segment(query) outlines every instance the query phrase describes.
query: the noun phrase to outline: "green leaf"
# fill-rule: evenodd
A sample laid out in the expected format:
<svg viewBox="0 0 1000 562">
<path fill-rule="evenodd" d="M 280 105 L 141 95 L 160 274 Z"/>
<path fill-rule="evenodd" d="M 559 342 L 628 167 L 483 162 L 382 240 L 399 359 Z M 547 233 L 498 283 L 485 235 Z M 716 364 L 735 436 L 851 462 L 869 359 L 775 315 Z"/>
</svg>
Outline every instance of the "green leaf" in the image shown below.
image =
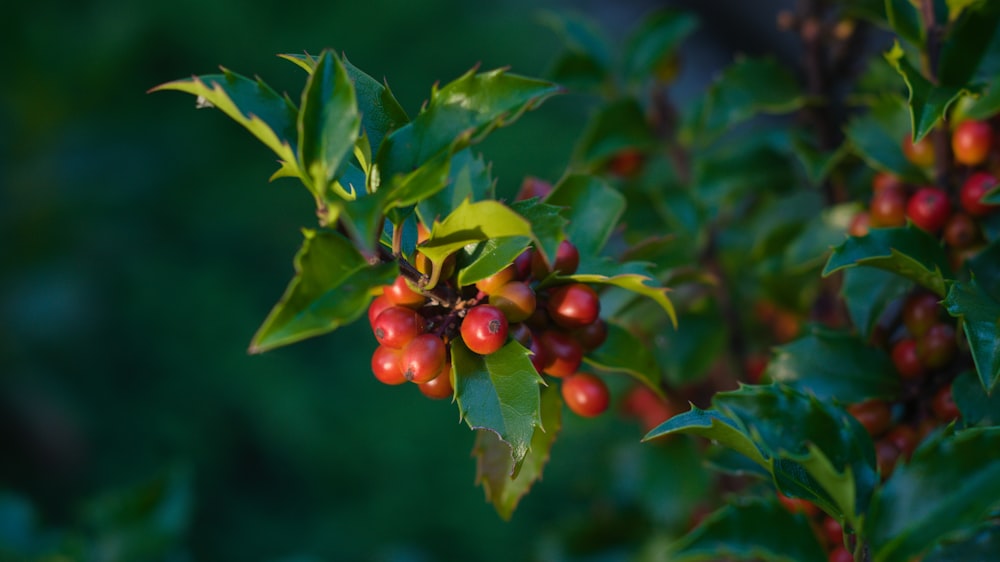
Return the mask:
<svg viewBox="0 0 1000 562">
<path fill-rule="evenodd" d="M 391 283 L 398 274 L 398 268 L 392 263 L 371 267 L 361 256 L 350 241 L 335 232 L 303 229 L 305 240 L 294 260 L 296 274 L 283 295 L 252 339 L 249 353 L 259 353 L 331 331 L 365 314 L 375 288 Z"/>
<path fill-rule="evenodd" d="M 424 225 L 432 225 L 434 221 L 446 216 L 467 199 L 473 202 L 492 198 L 495 184 L 491 176 L 489 166 L 483 161 L 482 156 L 473 156 L 471 149 L 465 149 L 455 154 L 452 158 L 447 184 L 433 195 L 420 198 L 417 202 L 417 214 Z"/>
<path fill-rule="evenodd" d="M 611 59 L 610 49 L 598 26 L 592 21 L 578 14 L 564 12 L 544 11 L 538 15 L 539 22 L 548 27 L 562 39 L 567 49 L 572 52 L 581 54 L 591 59 L 602 68 L 606 68 L 610 65 Z"/>
<path fill-rule="evenodd" d="M 853 324 L 863 339 L 867 340 L 872 334 L 872 330 L 889 305 L 909 292 L 914 285 L 911 281 L 892 272 L 875 268 L 861 267 L 844 270 L 841 292 Z"/>
<path fill-rule="evenodd" d="M 942 120 L 953 103 L 970 92 L 962 82 L 962 86 L 934 85 L 906 60 L 903 50 L 897 42 L 885 56 L 903 78 L 908 88 L 909 94 L 908 100 L 911 119 L 912 136 L 914 143 L 920 140 L 928 133 Z"/>
<path fill-rule="evenodd" d="M 957 533 L 969 530 L 1000 506 L 1000 428 L 972 428 L 950 435 L 940 435 L 917 449 L 909 463 L 897 467 L 892 475 L 874 495 L 870 511 L 865 520 L 865 530 L 869 538 L 875 562 L 905 562 L 925 553 L 941 541 Z"/>
<path fill-rule="evenodd" d="M 791 146 L 799 161 L 802 165 L 810 182 L 817 186 L 826 180 L 826 179 L 849 152 L 849 146 L 845 143 L 838 146 L 836 150 L 830 151 L 824 151 L 817 147 L 815 141 L 806 136 L 804 130 L 792 135 Z"/>
<path fill-rule="evenodd" d="M 704 145 L 736 125 L 760 114 L 783 114 L 799 109 L 806 101 L 793 74 L 774 59 L 741 57 L 724 71 L 707 92 L 704 105 L 695 128 L 695 139 Z"/>
<path fill-rule="evenodd" d="M 993 392 L 1000 377 L 1000 312 L 1000 303 L 982 290 L 975 279 L 965 282 L 957 282 L 952 285 L 943 304 L 950 315 L 962 319 L 964 330 L 982 386 L 989 395 Z"/>
<path fill-rule="evenodd" d="M 531 238 L 515 235 L 514 237 L 496 238 L 489 239 L 472 246 L 466 246 L 459 255 L 457 281 L 459 287 L 467 286 L 496 273 L 504 268 L 531 245 Z"/>
<path fill-rule="evenodd" d="M 261 80 L 252 80 L 222 68 L 223 74 L 196 76 L 189 79 L 174 81 L 157 86 L 149 91 L 172 90 L 181 91 L 198 96 L 200 107 L 205 102 L 218 109 L 251 132 L 278 156 L 283 167 L 296 165 L 296 145 L 298 137 L 296 127 L 298 110 L 288 98 L 277 93 Z"/>
<path fill-rule="evenodd" d="M 981 95 L 976 98 L 964 98 L 963 101 L 969 101 L 966 105 L 959 104 L 955 111 L 956 117 L 963 117 L 968 119 L 985 120 L 1000 112 L 1000 75 L 991 79 L 987 82 L 987 86 Z"/>
<path fill-rule="evenodd" d="M 911 225 L 906 227 L 872 229 L 867 236 L 859 237 L 850 237 L 842 244 L 835 248 L 823 272 L 824 277 L 844 268 L 860 266 L 873 267 L 893 272 L 908 278 L 933 291 L 943 297 L 946 293 L 945 276 L 952 276 L 947 257 L 939 241 L 927 232 Z"/>
<path fill-rule="evenodd" d="M 349 156 L 358 137 L 361 119 L 358 111 L 354 88 L 341 62 L 332 51 L 326 50 L 319 57 L 302 93 L 302 99 L 297 123 L 299 139 L 299 165 L 305 172 L 315 191 L 326 201 L 332 200 L 328 194 L 333 182 L 339 177 L 345 158 Z M 341 197 L 351 199 L 356 194 L 340 193 Z"/>
<path fill-rule="evenodd" d="M 535 240 L 535 244 L 545 256 L 555 256 L 559 245 L 566 237 L 565 228 L 569 221 L 562 215 L 564 208 L 540 202 L 536 197 L 528 200 L 516 201 L 511 204 L 511 209 L 529 221 Z"/>
<path fill-rule="evenodd" d="M 942 545 L 936 548 L 923 558 L 921 562 L 967 562 L 975 560 L 994 560 L 1000 552 L 1000 524 L 992 521 L 981 526 L 968 536 L 959 541 Z"/>
<path fill-rule="evenodd" d="M 962 419 L 968 426 L 978 425 L 987 426 L 1000 426 L 1000 392 L 995 392 L 991 394 L 986 393 L 978 376 L 974 371 L 969 370 L 962 373 L 956 377 L 952 383 L 952 392 L 953 398 L 961 413 Z"/>
<path fill-rule="evenodd" d="M 604 246 L 625 210 L 625 200 L 622 194 L 604 182 L 591 176 L 574 175 L 567 177 L 556 185 L 544 202 L 550 205 L 564 207 L 563 215 L 569 222 L 565 229 L 566 235 L 578 249 L 581 257 L 597 255 Z M 553 255 L 544 255 L 550 261 Z"/>
<path fill-rule="evenodd" d="M 1000 6 L 996 2 L 986 1 L 969 7 L 952 25 L 947 37 L 941 47 L 938 72 L 941 83 L 963 88 L 974 80 L 986 57 L 995 56 L 1000 25 Z"/>
<path fill-rule="evenodd" d="M 699 200 L 710 207 L 717 213 L 731 212 L 731 206 L 748 194 L 760 192 L 761 186 L 767 186 L 768 190 L 779 193 L 798 185 L 799 181 L 792 162 L 788 156 L 770 147 L 757 145 L 728 145 L 725 150 L 701 155 L 695 161 L 692 185 L 696 188 Z M 731 173 L 734 170 L 739 170 L 738 174 Z"/>
<path fill-rule="evenodd" d="M 542 424 L 534 429 L 530 449 L 517 474 L 513 475 L 515 467 L 510 452 L 510 447 L 499 439 L 495 433 L 485 430 L 477 431 L 473 454 L 477 460 L 477 483 L 482 485 L 487 501 L 491 502 L 504 521 L 510 519 L 519 502 L 528 492 L 533 484 L 541 479 L 543 470 L 549 459 L 551 449 L 561 429 L 562 400 L 557 386 L 548 386 L 541 391 L 541 414 Z"/>
<path fill-rule="evenodd" d="M 704 310 L 682 312 L 679 316 L 678 325 L 683 328 L 671 333 L 657 334 L 653 339 L 652 351 L 655 355 L 655 360 L 665 374 L 668 381 L 675 386 L 681 386 L 695 382 L 703 378 L 705 374 L 724 352 L 728 331 L 722 318 L 714 307 Z"/>
<path fill-rule="evenodd" d="M 608 69 L 590 55 L 574 51 L 565 51 L 555 60 L 545 73 L 546 77 L 554 82 L 562 85 L 570 90 L 583 92 L 592 91 L 600 91 L 609 78 Z"/>
<path fill-rule="evenodd" d="M 670 289 L 660 286 L 649 271 L 650 264 L 639 262 L 618 263 L 606 258 L 594 258 L 586 259 L 581 255 L 581 262 L 576 274 L 561 279 L 570 279 L 584 283 L 607 284 L 617 286 L 652 299 L 666 312 L 674 326 L 677 326 L 676 310 L 667 295 Z"/>
<path fill-rule="evenodd" d="M 769 464 L 764 456 L 749 434 L 738 426 L 736 422 L 715 410 L 703 410 L 693 406 L 690 410 L 670 418 L 651 430 L 642 439 L 646 441 L 675 434 L 688 434 L 706 438 L 736 451 L 745 456 L 769 471 Z"/>
<path fill-rule="evenodd" d="M 595 350 L 587 354 L 584 359 L 588 364 L 604 371 L 621 372 L 630 376 L 657 392 L 661 393 L 659 368 L 648 346 L 643 343 L 626 329 L 607 320 L 608 336 L 604 343 Z"/>
<path fill-rule="evenodd" d="M 483 356 L 470 351 L 459 338 L 451 341 L 451 355 L 455 376 L 455 394 L 461 417 L 471 429 L 492 431 L 504 443 L 510 447 L 510 453 L 515 473 L 527 456 L 536 427 L 540 427 L 542 423 L 539 385 L 545 384 L 532 365 L 529 356 L 530 352 L 513 339 L 495 353 Z"/>
<path fill-rule="evenodd" d="M 573 159 L 588 169 L 600 169 L 603 163 L 619 152 L 628 148 L 647 149 L 655 143 L 655 139 L 649 127 L 643 109 L 634 98 L 626 97 L 602 106 L 599 110 L 592 115 L 574 150 Z"/>
<path fill-rule="evenodd" d="M 715 561 L 721 558 L 744 560 L 760 560 L 792 562 L 825 562 L 827 558 L 825 551 L 818 541 L 807 517 L 802 514 L 792 514 L 775 501 L 764 502 L 760 500 L 727 505 L 708 516 L 693 530 L 670 547 L 669 561 L 676 562 Z"/>
<path fill-rule="evenodd" d="M 971 274 L 981 289 L 995 300 L 1000 301 L 1000 241 L 993 241 L 983 249 L 974 257 L 967 262 Z"/>
<path fill-rule="evenodd" d="M 899 377 L 890 358 L 881 350 L 867 345 L 860 337 L 847 333 L 824 330 L 815 330 L 810 334 L 775 349 L 775 354 L 767 367 L 765 375 L 775 382 L 780 382 L 816 396 L 822 400 L 836 399 L 848 403 L 859 402 L 871 398 L 891 398 L 897 396 L 900 390 Z"/>
<path fill-rule="evenodd" d="M 681 43 L 698 28 L 698 20 L 691 12 L 671 9 L 663 9 L 644 18 L 641 24 L 626 40 L 624 52 L 624 66 L 626 74 L 631 80 L 638 81 L 645 80 L 654 75 L 675 55 Z"/>
<path fill-rule="evenodd" d="M 917 46 L 922 46 L 926 38 L 923 23 L 916 5 L 908 0 L 885 0 L 885 9 L 890 27 L 896 34 Z"/>
<path fill-rule="evenodd" d="M 901 141 L 912 129 L 910 122 L 910 112 L 906 103 L 893 95 L 879 100 L 869 113 L 852 118 L 845 129 L 845 134 L 852 146 L 855 153 L 873 168 L 894 174 L 911 183 L 924 183 L 928 182 L 926 173 L 906 159 L 901 147 Z"/>
<path fill-rule="evenodd" d="M 856 204 L 843 204 L 826 208 L 820 213 L 819 220 L 813 219 L 808 221 L 800 233 L 787 246 L 784 253 L 784 262 L 788 271 L 800 272 L 817 268 L 825 263 L 833 247 L 843 241 L 846 232 L 852 219 L 859 210 Z"/>
</svg>

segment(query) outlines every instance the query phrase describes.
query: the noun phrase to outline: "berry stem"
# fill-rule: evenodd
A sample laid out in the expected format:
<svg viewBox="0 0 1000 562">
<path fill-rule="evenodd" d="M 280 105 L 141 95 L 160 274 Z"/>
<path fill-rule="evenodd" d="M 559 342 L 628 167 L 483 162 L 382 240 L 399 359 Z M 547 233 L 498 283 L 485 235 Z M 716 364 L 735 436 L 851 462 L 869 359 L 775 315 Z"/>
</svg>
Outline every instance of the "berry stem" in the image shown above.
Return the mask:
<svg viewBox="0 0 1000 562">
<path fill-rule="evenodd" d="M 398 259 L 402 253 L 401 248 L 403 231 L 402 224 L 393 224 L 392 242 L 391 240 L 392 247 L 391 251 L 393 256 Z"/>
</svg>

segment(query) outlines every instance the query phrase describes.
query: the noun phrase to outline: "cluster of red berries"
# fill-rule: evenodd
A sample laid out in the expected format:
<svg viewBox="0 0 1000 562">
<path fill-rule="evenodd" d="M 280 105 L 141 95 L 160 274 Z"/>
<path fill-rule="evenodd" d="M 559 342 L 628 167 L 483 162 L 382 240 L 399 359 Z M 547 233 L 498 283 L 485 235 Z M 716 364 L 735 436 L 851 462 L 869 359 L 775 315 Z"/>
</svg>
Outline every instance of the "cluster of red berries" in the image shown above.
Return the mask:
<svg viewBox="0 0 1000 562">
<path fill-rule="evenodd" d="M 531 351 L 531 362 L 538 373 L 562 379 L 561 392 L 568 407 L 577 414 L 588 417 L 598 415 L 607 409 L 610 399 L 608 387 L 598 376 L 579 371 L 584 354 L 599 347 L 607 337 L 607 326 L 599 316 L 600 302 L 597 292 L 587 284 L 575 282 L 543 286 L 539 283 L 555 273 L 564 276 L 573 275 L 579 264 L 579 252 L 571 242 L 563 240 L 550 267 L 540 252 L 530 248 L 502 270 L 467 287 L 458 287 L 459 297 L 453 303 L 431 298 L 402 274 L 371 302 L 368 313 L 370 324 L 379 345 L 372 357 L 372 370 L 378 381 L 392 385 L 414 382 L 428 398 L 445 398 L 453 396 L 453 375 L 449 360 L 448 343 L 459 338 L 470 351 L 480 355 L 489 355 L 498 351 L 512 338 Z"/>
<path fill-rule="evenodd" d="M 937 186 L 913 186 L 905 184 L 899 177 L 883 172 L 876 174 L 873 181 L 873 193 L 868 210 L 856 215 L 849 228 L 849 233 L 856 236 L 864 236 L 870 228 L 903 226 L 907 220 L 930 233 L 941 237 L 948 247 L 955 265 L 959 265 L 980 250 L 984 243 L 979 220 L 995 211 L 999 206 L 983 203 L 983 196 L 1000 183 L 994 170 L 1000 169 L 1000 144 L 995 141 L 996 132 L 989 121 L 965 120 L 955 128 L 951 136 L 952 153 L 960 175 L 958 179 L 959 189 L 954 195 Z M 903 142 L 903 152 L 912 163 L 925 168 L 933 166 L 935 157 L 931 139 L 926 137 L 917 143 L 911 143 L 908 137 Z"/>
</svg>

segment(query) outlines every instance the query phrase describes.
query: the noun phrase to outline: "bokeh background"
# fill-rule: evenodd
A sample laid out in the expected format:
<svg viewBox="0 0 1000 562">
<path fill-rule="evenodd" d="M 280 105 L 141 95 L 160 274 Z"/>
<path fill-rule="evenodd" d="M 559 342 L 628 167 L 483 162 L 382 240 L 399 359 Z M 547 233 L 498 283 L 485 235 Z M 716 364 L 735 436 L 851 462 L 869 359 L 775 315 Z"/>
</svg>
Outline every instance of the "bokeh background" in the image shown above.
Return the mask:
<svg viewBox="0 0 1000 562">
<path fill-rule="evenodd" d="M 287 285 L 302 228 L 315 222 L 308 193 L 290 180 L 266 181 L 276 166 L 269 151 L 219 112 L 194 110 L 193 97 L 173 92 L 146 94 L 150 87 L 177 78 L 214 72 L 220 64 L 297 96 L 305 74 L 274 54 L 336 48 L 367 73 L 386 79 L 410 115 L 415 114 L 435 81 L 448 82 L 476 64 L 541 77 L 560 49 L 559 39 L 536 19 L 539 10 L 574 11 L 600 22 L 613 44 L 644 15 L 667 4 L 700 13 L 703 27 L 687 46 L 674 95 L 682 103 L 695 97 L 735 52 L 770 53 L 794 63 L 795 43 L 772 30 L 777 9 L 792 2 L 746 2 L 377 0 L 346 2 L 37 0 L 8 4 L 0 28 L 0 469 L 0 559 L 272 561 L 285 560 L 613 560 L 633 558 L 659 529 L 683 528 L 687 510 L 705 490 L 690 442 L 639 446 L 640 427 L 614 414 L 586 422 L 570 415 L 545 474 L 510 522 L 502 522 L 474 485 L 473 433 L 459 423 L 455 406 L 424 399 L 413 386 L 385 387 L 371 377 L 368 362 L 375 343 L 364 323 L 260 356 L 246 355 L 249 338 Z M 481 145 L 503 193 L 513 193 L 525 174 L 558 180 L 594 100 L 572 95 L 555 98 Z M 71 552 L 70 558 L 45 558 L 53 552 Z"/>
</svg>

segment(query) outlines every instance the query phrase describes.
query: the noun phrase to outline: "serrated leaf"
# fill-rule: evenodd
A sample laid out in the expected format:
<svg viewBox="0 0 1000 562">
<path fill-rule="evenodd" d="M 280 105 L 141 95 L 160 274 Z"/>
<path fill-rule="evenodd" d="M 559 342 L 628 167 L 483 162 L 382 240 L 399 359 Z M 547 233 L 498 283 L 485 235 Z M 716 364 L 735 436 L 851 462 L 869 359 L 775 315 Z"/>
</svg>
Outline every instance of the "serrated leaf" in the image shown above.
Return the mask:
<svg viewBox="0 0 1000 562">
<path fill-rule="evenodd" d="M 482 486 L 487 500 L 492 503 L 499 514 L 505 521 L 510 519 L 519 502 L 528 492 L 533 484 L 541 479 L 543 470 L 549 459 L 551 449 L 561 429 L 562 400 L 557 386 L 548 386 L 541 391 L 541 425 L 535 428 L 530 448 L 517 474 L 512 475 L 515 467 L 510 452 L 510 447 L 499 439 L 495 433 L 485 430 L 478 430 L 472 454 L 477 458 L 477 471 L 476 482 Z"/>
<path fill-rule="evenodd" d="M 467 199 L 473 202 L 492 198 L 495 183 L 490 173 L 490 168 L 483 160 L 481 155 L 475 157 L 469 149 L 465 149 L 453 155 L 446 185 L 435 194 L 418 200 L 416 210 L 421 222 L 426 225 L 431 225 L 435 221 L 446 216 Z"/>
<path fill-rule="evenodd" d="M 543 203 L 536 198 L 526 200 L 516 201 L 510 205 L 511 209 L 529 221 L 535 240 L 535 246 L 546 256 L 555 256 L 559 245 L 566 237 L 565 229 L 569 221 L 562 214 L 565 208 Z"/>
<path fill-rule="evenodd" d="M 908 102 L 911 119 L 912 138 L 914 142 L 921 140 L 942 120 L 950 108 L 960 97 L 969 93 L 963 82 L 963 86 L 934 85 L 906 60 L 903 50 L 897 42 L 885 56 L 903 78 L 907 86 L 909 94 Z"/>
<path fill-rule="evenodd" d="M 942 545 L 935 549 L 922 559 L 922 562 L 968 562 L 976 560 L 994 560 L 1000 553 L 1000 524 L 994 521 L 986 523 L 958 541 Z"/>
<path fill-rule="evenodd" d="M 946 293 L 945 276 L 952 276 L 946 253 L 937 239 L 925 231 L 911 225 L 906 227 L 872 229 L 867 236 L 859 237 L 850 237 L 842 244 L 835 248 L 823 271 L 824 277 L 844 268 L 860 266 L 874 267 L 893 272 L 910 279 L 942 296 Z"/>
<path fill-rule="evenodd" d="M 531 244 L 531 238 L 520 236 L 497 238 L 488 239 L 473 246 L 466 246 L 459 255 L 457 281 L 458 286 L 463 287 L 474 283 L 498 272 L 513 262 L 515 258 L 528 248 Z"/>
<path fill-rule="evenodd" d="M 349 156 L 359 135 L 360 121 L 353 84 L 349 78 L 339 58 L 331 51 L 325 50 L 320 56 L 313 71 L 309 76 L 304 89 L 297 121 L 298 140 L 298 162 L 314 189 L 324 201 L 331 200 L 329 191 L 340 174 L 342 165 Z M 338 195 L 349 200 L 356 194 L 344 193 Z"/>
<path fill-rule="evenodd" d="M 950 435 L 940 435 L 917 449 L 909 463 L 897 466 L 892 475 L 874 495 L 870 511 L 865 520 L 865 532 L 869 536 L 874 562 L 906 562 L 922 554 L 953 534 L 971 529 L 1000 505 L 1000 428 L 972 428 Z"/>
<path fill-rule="evenodd" d="M 603 344 L 595 350 L 587 354 L 584 359 L 586 363 L 599 369 L 606 371 L 625 373 L 658 393 L 662 392 L 659 384 L 660 380 L 660 370 L 648 346 L 624 328 L 607 320 L 608 337 Z"/>
<path fill-rule="evenodd" d="M 625 208 L 625 200 L 621 193 L 602 181 L 591 176 L 575 175 L 564 178 L 543 201 L 547 204 L 564 208 L 563 215 L 569 221 L 565 228 L 565 233 L 577 248 L 582 258 L 596 255 L 603 248 L 623 213 Z M 547 261 L 552 259 L 552 255 L 545 255 Z"/>
<path fill-rule="evenodd" d="M 390 283 L 399 273 L 394 262 L 371 267 L 349 240 L 335 232 L 305 229 L 303 233 L 306 240 L 294 259 L 295 275 L 282 297 L 269 314 L 251 341 L 249 353 L 259 353 L 331 331 L 358 318 L 365 313 L 370 302 L 373 289 Z"/>
<path fill-rule="evenodd" d="M 981 383 L 989 395 L 994 391 L 1000 378 L 1000 303 L 982 290 L 975 279 L 965 282 L 957 282 L 952 285 L 943 304 L 950 315 L 961 318 L 963 322 L 963 330 L 967 339 Z"/>
<path fill-rule="evenodd" d="M 470 351 L 459 338 L 451 341 L 451 355 L 455 378 L 455 395 L 461 418 L 471 429 L 492 431 L 509 447 L 514 470 L 518 470 L 527 455 L 535 429 L 542 424 L 539 386 L 545 384 L 530 362 L 530 352 L 517 342 L 511 340 L 495 353 L 483 356 Z"/>
<path fill-rule="evenodd" d="M 941 46 L 938 73 L 941 83 L 963 88 L 974 80 L 986 57 L 993 51 L 992 56 L 997 56 L 995 52 L 1000 28 L 1000 5 L 996 2 L 969 2 L 964 6 L 952 6 L 962 10 L 969 7 L 952 25 L 947 37 Z"/>
<path fill-rule="evenodd" d="M 676 434 L 688 434 L 703 437 L 725 446 L 740 453 L 762 467 L 769 471 L 769 466 L 767 461 L 748 433 L 738 426 L 736 422 L 716 410 L 703 410 L 693 406 L 691 410 L 677 415 L 665 421 L 651 430 L 643 437 L 644 441 Z"/>
<path fill-rule="evenodd" d="M 969 426 L 977 425 L 988 426 L 1000 426 L 1000 391 L 989 394 L 985 392 L 982 384 L 976 372 L 969 370 L 958 375 L 952 383 L 952 394 L 955 404 L 959 408 L 963 422 Z"/>
<path fill-rule="evenodd" d="M 765 371 L 765 376 L 776 382 L 780 382 L 816 396 L 822 400 L 837 399 L 848 403 L 859 402 L 872 398 L 891 398 L 898 395 L 900 388 L 900 380 L 891 360 L 883 351 L 867 345 L 860 337 L 848 333 L 817 329 L 803 337 L 792 342 L 775 348 L 774 354 Z"/>
<path fill-rule="evenodd" d="M 675 308 L 667 295 L 670 289 L 660 286 L 649 270 L 650 264 L 639 262 L 618 263 L 608 258 L 586 258 L 581 257 L 581 262 L 576 274 L 559 279 L 571 279 L 582 283 L 605 284 L 617 286 L 652 299 L 666 312 L 674 326 L 678 326 Z"/>
<path fill-rule="evenodd" d="M 798 513 L 792 514 L 776 502 L 751 501 L 732 505 L 727 505 L 706 517 L 697 527 L 670 547 L 669 561 L 676 562 L 717 561 L 720 557 L 742 560 L 759 560 L 794 562 L 825 562 L 827 558 L 825 551 L 818 541 L 807 517 Z"/>
<path fill-rule="evenodd" d="M 677 51 L 681 43 L 697 29 L 698 19 L 691 12 L 669 9 L 663 9 L 644 18 L 638 28 L 627 38 L 624 51 L 624 67 L 627 75 L 631 80 L 639 81 L 647 79 L 655 74 Z"/>
<path fill-rule="evenodd" d="M 601 106 L 590 118 L 574 149 L 573 159 L 585 167 L 596 170 L 607 160 L 622 150 L 630 148 L 645 149 L 653 145 L 655 141 L 642 108 L 635 99 L 626 97 Z"/>
<path fill-rule="evenodd" d="M 172 90 L 186 92 L 206 101 L 244 127 L 275 153 L 282 162 L 282 169 L 296 165 L 297 135 L 296 125 L 298 110 L 288 98 L 280 95 L 259 79 L 252 80 L 222 68 L 222 74 L 195 76 L 190 79 L 174 81 L 157 86 L 149 91 Z"/>
<path fill-rule="evenodd" d="M 893 96 L 882 97 L 869 113 L 851 118 L 845 129 L 845 134 L 852 146 L 854 152 L 873 168 L 894 174 L 911 183 L 927 183 L 927 176 L 923 171 L 906 159 L 901 147 L 901 141 L 911 129 L 909 108 L 904 101 Z"/>
<path fill-rule="evenodd" d="M 843 282 L 840 291 L 854 326 L 862 338 L 866 340 L 871 336 L 873 328 L 890 303 L 901 298 L 913 288 L 912 281 L 893 272 L 874 268 L 861 267 L 846 269 L 843 273 Z"/>
</svg>

